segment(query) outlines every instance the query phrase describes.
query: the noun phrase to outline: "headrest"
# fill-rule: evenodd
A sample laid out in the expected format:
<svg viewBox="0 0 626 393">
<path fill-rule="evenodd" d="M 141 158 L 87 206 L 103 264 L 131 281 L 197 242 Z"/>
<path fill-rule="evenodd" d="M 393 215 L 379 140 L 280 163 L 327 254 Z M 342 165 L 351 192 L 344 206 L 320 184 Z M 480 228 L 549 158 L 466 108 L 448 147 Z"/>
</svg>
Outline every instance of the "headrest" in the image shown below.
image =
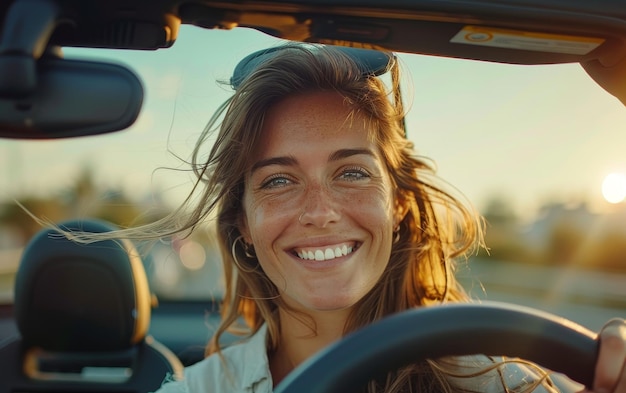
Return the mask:
<svg viewBox="0 0 626 393">
<path fill-rule="evenodd" d="M 80 351 L 115 350 L 128 348 L 144 339 L 149 325 L 151 308 L 149 287 L 144 267 L 135 248 L 128 240 L 109 240 L 86 244 L 77 243 L 67 239 L 54 229 L 44 229 L 34 236 L 24 250 L 15 282 L 15 314 L 18 327 L 25 344 L 51 351 Z M 85 232 L 107 232 L 117 229 L 112 223 L 96 220 L 75 220 L 61 223 L 59 227 L 68 230 L 77 230 Z"/>
</svg>

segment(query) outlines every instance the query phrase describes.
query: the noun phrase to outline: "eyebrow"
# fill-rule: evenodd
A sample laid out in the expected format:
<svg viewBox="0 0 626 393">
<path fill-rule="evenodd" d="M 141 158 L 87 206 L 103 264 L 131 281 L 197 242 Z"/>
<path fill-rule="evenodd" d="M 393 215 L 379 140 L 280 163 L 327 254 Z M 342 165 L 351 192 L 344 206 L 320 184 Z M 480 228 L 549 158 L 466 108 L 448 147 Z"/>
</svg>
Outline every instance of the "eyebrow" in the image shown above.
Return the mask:
<svg viewBox="0 0 626 393">
<path fill-rule="evenodd" d="M 295 157 L 291 156 L 282 156 L 280 157 L 274 157 L 258 161 L 253 165 L 251 169 L 251 173 L 253 173 L 257 170 L 261 168 L 273 165 L 292 166 L 296 165 L 297 161 Z"/>
<path fill-rule="evenodd" d="M 329 161 L 335 161 L 346 158 L 356 155 L 366 155 L 370 156 L 375 157 L 375 155 L 373 151 L 369 149 L 363 148 L 358 149 L 341 149 L 334 152 L 329 156 Z"/>
<path fill-rule="evenodd" d="M 261 168 L 273 165 L 290 166 L 296 165 L 298 161 L 294 156 L 281 156 L 260 160 L 254 164 L 251 169 L 251 173 L 252 173 Z M 364 149 L 341 149 L 331 153 L 328 160 L 329 162 L 336 161 L 356 155 L 366 155 L 375 157 L 374 152 L 369 149 L 362 148 Z"/>
</svg>

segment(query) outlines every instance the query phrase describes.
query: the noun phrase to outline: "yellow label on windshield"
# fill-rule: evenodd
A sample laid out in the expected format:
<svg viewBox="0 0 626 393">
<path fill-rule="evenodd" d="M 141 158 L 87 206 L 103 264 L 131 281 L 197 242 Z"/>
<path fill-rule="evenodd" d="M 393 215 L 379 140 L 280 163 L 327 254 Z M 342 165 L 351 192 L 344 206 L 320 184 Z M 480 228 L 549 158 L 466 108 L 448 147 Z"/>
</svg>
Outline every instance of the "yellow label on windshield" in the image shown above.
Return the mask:
<svg viewBox="0 0 626 393">
<path fill-rule="evenodd" d="M 474 26 L 465 26 L 462 30 L 457 33 L 449 42 L 504 48 L 569 54 L 582 55 L 589 53 L 603 43 L 605 39 L 597 38 L 530 32 Z"/>
</svg>

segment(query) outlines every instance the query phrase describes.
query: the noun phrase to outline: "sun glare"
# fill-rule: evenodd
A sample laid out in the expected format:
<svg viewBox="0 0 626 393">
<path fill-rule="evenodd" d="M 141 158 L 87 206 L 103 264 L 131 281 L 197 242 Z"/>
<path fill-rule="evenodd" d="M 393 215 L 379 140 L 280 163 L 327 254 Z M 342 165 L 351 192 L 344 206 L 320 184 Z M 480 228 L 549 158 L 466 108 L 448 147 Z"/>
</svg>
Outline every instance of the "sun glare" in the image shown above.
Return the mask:
<svg viewBox="0 0 626 393">
<path fill-rule="evenodd" d="M 622 202 L 626 197 L 626 175 L 622 173 L 612 173 L 606 176 L 602 184 L 602 193 L 605 200 L 610 203 L 615 204 Z"/>
</svg>

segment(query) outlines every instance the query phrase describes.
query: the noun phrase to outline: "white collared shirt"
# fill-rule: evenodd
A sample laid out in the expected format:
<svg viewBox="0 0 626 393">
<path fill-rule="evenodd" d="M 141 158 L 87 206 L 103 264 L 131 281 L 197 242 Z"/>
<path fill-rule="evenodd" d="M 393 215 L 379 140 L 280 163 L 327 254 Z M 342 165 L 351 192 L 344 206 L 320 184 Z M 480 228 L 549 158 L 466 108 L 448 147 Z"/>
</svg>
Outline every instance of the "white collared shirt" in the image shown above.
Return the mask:
<svg viewBox="0 0 626 393">
<path fill-rule="evenodd" d="M 267 327 L 265 323 L 254 335 L 243 342 L 232 345 L 222 350 L 222 357 L 215 353 L 193 365 L 186 367 L 183 381 L 170 381 L 164 383 L 157 393 L 272 393 L 273 385 L 266 348 L 266 337 Z"/>
<path fill-rule="evenodd" d="M 195 364 L 185 368 L 184 379 L 180 381 L 168 381 L 164 383 L 157 393 L 272 393 L 273 384 L 266 347 L 267 326 L 265 324 L 253 336 L 240 343 L 235 344 L 226 348 L 222 351 L 223 357 L 213 354 Z M 463 388 L 481 392 L 492 393 L 508 391 L 502 386 L 502 379 L 506 381 L 509 389 L 524 386 L 539 378 L 539 374 L 527 366 L 516 363 L 509 363 L 500 367 L 500 372 L 494 370 L 477 377 L 469 378 L 449 378 L 452 385 L 461 384 Z M 539 393 L 553 392 L 557 391 L 576 392 L 582 390 L 582 385 L 577 384 L 559 374 L 553 374 L 552 379 L 560 389 L 556 389 L 546 383 L 541 384 L 534 392 Z M 480 355 L 457 358 L 461 365 L 457 371 L 461 374 L 468 374 L 473 371 L 478 371 L 493 363 L 488 357 Z"/>
</svg>

